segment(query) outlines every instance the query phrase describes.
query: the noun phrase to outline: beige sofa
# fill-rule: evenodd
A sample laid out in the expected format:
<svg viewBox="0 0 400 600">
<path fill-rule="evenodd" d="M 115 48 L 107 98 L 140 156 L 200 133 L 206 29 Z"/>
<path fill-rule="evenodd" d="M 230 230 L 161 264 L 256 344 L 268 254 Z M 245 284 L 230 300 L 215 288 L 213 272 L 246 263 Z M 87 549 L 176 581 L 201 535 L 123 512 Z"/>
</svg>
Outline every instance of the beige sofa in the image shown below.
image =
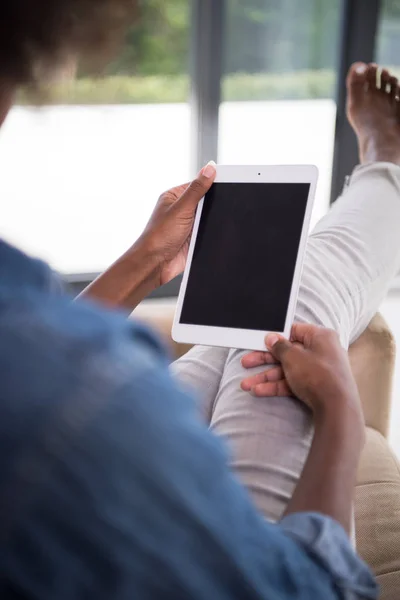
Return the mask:
<svg viewBox="0 0 400 600">
<path fill-rule="evenodd" d="M 394 340 L 384 320 L 378 314 L 363 335 L 350 349 L 350 357 L 354 374 L 358 383 L 364 408 L 367 430 L 367 442 L 361 459 L 355 500 L 357 547 L 359 552 L 374 571 L 381 586 L 381 600 L 400 600 L 400 466 L 387 441 L 391 408 L 391 398 L 395 351 Z M 146 321 L 159 331 L 169 345 L 175 357 L 181 356 L 188 350 L 187 346 L 178 345 L 173 343 L 170 336 L 174 307 L 172 303 L 147 303 L 137 309 L 136 316 Z"/>
</svg>

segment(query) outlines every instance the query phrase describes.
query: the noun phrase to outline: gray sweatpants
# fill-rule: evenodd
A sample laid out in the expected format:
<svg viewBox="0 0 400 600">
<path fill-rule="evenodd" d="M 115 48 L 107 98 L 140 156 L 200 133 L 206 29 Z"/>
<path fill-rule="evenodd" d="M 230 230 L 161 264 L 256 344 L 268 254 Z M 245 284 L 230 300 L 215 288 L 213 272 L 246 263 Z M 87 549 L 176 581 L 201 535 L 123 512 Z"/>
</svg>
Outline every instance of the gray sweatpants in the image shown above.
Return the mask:
<svg viewBox="0 0 400 600">
<path fill-rule="evenodd" d="M 348 187 L 329 213 L 320 222 L 309 239 L 296 314 L 296 321 L 312 323 L 335 329 L 346 349 L 365 329 L 384 299 L 392 280 L 400 269 L 400 168 L 390 163 L 375 163 L 356 168 Z M 266 518 L 275 521 L 281 517 L 299 479 L 312 442 L 312 425 L 309 413 L 300 402 L 292 398 L 279 398 L 257 399 L 239 389 L 241 380 L 252 373 L 240 366 L 244 351 L 215 348 L 196 347 L 171 367 L 182 383 L 192 386 L 201 398 L 205 417 L 212 430 L 225 438 L 232 450 L 232 467 L 249 490 L 256 504 Z M 264 370 L 265 366 L 252 371 Z"/>
</svg>

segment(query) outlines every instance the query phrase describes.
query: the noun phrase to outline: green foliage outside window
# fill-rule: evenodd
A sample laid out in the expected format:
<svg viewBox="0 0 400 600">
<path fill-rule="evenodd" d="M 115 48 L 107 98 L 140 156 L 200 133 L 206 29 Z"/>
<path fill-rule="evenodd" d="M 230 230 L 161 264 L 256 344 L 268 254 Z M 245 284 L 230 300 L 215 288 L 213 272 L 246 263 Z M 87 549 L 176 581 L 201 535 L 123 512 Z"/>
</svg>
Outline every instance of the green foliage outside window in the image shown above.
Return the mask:
<svg viewBox="0 0 400 600">
<path fill-rule="evenodd" d="M 226 32 L 227 40 L 224 62 L 223 100 L 268 100 L 319 98 L 330 98 L 334 96 L 340 25 L 341 0 L 227 0 Z M 75 104 L 119 104 L 187 102 L 190 90 L 189 67 L 191 17 L 190 12 L 191 0 L 142 0 L 140 18 L 128 33 L 125 44 L 120 53 L 101 78 L 91 79 L 81 74 L 77 81 L 59 86 L 51 100 L 56 103 Z M 400 64 L 400 0 L 384 0 L 379 37 L 379 60 L 387 66 Z"/>
</svg>

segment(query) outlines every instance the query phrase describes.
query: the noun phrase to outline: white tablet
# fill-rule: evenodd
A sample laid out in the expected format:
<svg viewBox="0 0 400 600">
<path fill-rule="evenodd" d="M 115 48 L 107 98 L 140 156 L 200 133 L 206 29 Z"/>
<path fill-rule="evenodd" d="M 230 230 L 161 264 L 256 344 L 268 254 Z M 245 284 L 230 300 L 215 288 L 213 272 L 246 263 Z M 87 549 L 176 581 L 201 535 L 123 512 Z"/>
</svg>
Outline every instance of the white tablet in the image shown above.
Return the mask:
<svg viewBox="0 0 400 600">
<path fill-rule="evenodd" d="M 200 204 L 197 213 L 186 267 L 178 300 L 172 335 L 177 342 L 265 351 L 265 335 L 274 331 L 289 337 L 292 327 L 318 174 L 315 166 L 218 166 L 215 183 Z"/>
</svg>

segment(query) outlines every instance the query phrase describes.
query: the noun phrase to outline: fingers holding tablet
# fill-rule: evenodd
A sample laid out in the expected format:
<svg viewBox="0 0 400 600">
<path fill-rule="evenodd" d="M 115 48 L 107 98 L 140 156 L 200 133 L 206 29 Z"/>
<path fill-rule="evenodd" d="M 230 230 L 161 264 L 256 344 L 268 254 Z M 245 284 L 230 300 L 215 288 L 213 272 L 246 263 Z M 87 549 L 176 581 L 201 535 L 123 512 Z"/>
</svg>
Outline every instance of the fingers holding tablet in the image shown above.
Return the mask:
<svg viewBox="0 0 400 600">
<path fill-rule="evenodd" d="M 209 190 L 213 183 L 216 176 L 216 165 L 214 161 L 210 161 L 200 172 L 196 178 L 188 186 L 184 192 L 174 205 L 174 210 L 181 212 L 183 207 L 187 207 L 191 217 L 193 213 L 200 201 Z"/>
<path fill-rule="evenodd" d="M 276 364 L 277 361 L 271 353 L 267 351 L 254 351 L 243 357 L 242 361 L 242 366 L 247 369 L 254 368 L 264 365 L 269 364 Z"/>
</svg>

